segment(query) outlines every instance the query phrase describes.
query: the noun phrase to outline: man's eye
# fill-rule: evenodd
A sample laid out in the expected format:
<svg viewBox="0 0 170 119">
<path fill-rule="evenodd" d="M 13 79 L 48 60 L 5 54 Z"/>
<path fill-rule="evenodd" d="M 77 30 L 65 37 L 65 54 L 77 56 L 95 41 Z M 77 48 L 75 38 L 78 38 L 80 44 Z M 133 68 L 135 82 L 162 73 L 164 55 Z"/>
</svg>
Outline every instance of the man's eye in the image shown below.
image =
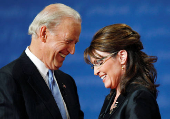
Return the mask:
<svg viewBox="0 0 170 119">
<path fill-rule="evenodd" d="M 72 40 L 70 39 L 65 39 L 65 43 L 68 44 L 72 42 Z"/>
<path fill-rule="evenodd" d="M 73 41 L 68 40 L 70 41 L 66 41 L 66 44 L 68 44 L 72 42 Z"/>
</svg>

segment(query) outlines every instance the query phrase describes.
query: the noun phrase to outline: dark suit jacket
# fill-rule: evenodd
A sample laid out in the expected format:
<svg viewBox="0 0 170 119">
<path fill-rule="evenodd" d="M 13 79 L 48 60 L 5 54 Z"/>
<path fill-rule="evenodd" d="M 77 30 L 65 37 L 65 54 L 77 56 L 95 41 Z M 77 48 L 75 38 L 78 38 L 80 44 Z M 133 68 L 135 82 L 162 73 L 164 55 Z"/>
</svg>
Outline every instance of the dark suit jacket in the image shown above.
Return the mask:
<svg viewBox="0 0 170 119">
<path fill-rule="evenodd" d="M 115 89 L 113 93 L 111 96 L 109 95 L 106 97 L 102 108 L 99 117 L 99 119 L 161 119 L 161 118 L 157 102 L 155 96 L 148 90 L 145 87 L 137 85 L 130 85 L 127 90 L 127 91 L 123 96 L 122 94 L 118 97 L 117 102 L 118 102 L 117 107 L 110 111 L 110 107 L 115 97 L 116 92 Z M 106 108 L 108 108 L 108 111 L 106 111 Z M 110 105 L 109 103 L 110 101 Z"/>
<path fill-rule="evenodd" d="M 62 119 L 62 118 L 57 105 L 50 90 L 42 77 L 36 67 L 24 52 L 23 52 L 21 56 L 17 59 L 4 67 L 0 69 L 0 119 Z M 68 75 L 59 70 L 58 70 L 54 72 L 55 77 L 58 82 L 62 95 L 67 106 L 68 111 L 71 119 L 83 119 L 84 117 L 84 113 L 80 110 L 80 106 L 77 92 L 77 88 L 74 81 L 71 76 Z"/>
</svg>

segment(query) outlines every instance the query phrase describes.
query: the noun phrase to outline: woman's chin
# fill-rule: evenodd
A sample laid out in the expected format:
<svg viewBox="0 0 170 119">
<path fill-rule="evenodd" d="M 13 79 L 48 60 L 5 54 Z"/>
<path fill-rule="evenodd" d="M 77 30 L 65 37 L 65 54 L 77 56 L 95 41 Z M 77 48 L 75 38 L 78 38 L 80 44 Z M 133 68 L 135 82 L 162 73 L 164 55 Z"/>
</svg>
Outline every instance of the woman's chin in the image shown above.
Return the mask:
<svg viewBox="0 0 170 119">
<path fill-rule="evenodd" d="M 105 88 L 110 88 L 110 86 L 106 84 L 105 83 Z"/>
</svg>

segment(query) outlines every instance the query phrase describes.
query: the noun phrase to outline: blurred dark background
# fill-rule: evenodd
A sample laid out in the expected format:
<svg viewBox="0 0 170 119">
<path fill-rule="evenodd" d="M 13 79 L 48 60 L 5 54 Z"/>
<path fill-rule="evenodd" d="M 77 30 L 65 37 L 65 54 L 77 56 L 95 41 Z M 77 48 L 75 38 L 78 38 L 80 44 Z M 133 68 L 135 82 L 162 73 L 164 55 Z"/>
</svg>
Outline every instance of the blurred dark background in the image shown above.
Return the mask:
<svg viewBox="0 0 170 119">
<path fill-rule="evenodd" d="M 69 74 L 75 79 L 78 89 L 81 107 L 85 114 L 85 119 L 97 119 L 105 97 L 109 93 L 109 89 L 106 89 L 102 81 L 99 77 L 93 75 L 93 70 L 84 62 L 83 55 L 84 49 L 88 47 L 95 32 L 101 28 L 107 25 L 118 23 L 124 23 L 130 26 L 141 35 L 141 39 L 143 43 L 145 52 L 150 55 L 157 56 L 158 58 L 158 62 L 154 64 L 158 72 L 157 83 L 161 86 L 157 89 L 160 91 L 157 100 L 161 113 L 162 119 L 170 119 L 170 61 L 170 17 L 170 1 L 168 0 L 101 0 L 57 0 L 1 0 L 0 3 L 0 68 L 17 58 L 18 58 L 30 43 L 32 37 L 28 35 L 28 28 L 30 24 L 33 20 L 36 15 L 46 6 L 53 3 L 62 3 L 71 7 L 76 10 L 81 14 L 82 18 L 82 31 L 80 37 L 80 42 L 76 46 L 76 50 L 74 55 L 69 55 L 60 69 Z"/>
</svg>

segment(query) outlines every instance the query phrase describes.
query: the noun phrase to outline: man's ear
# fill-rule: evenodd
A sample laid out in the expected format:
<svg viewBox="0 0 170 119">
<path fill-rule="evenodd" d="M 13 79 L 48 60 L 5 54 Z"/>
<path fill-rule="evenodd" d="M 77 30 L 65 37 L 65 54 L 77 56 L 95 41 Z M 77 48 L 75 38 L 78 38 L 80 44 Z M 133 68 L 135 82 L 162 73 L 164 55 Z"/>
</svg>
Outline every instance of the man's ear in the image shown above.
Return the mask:
<svg viewBox="0 0 170 119">
<path fill-rule="evenodd" d="M 40 36 L 41 41 L 45 43 L 47 38 L 47 33 L 46 35 L 47 31 L 46 33 L 47 29 L 47 27 L 46 26 L 42 26 L 40 29 L 39 34 L 39 38 Z"/>
<path fill-rule="evenodd" d="M 120 63 L 123 65 L 125 65 L 127 61 L 127 51 L 125 50 L 121 50 L 118 52 Z"/>
</svg>

